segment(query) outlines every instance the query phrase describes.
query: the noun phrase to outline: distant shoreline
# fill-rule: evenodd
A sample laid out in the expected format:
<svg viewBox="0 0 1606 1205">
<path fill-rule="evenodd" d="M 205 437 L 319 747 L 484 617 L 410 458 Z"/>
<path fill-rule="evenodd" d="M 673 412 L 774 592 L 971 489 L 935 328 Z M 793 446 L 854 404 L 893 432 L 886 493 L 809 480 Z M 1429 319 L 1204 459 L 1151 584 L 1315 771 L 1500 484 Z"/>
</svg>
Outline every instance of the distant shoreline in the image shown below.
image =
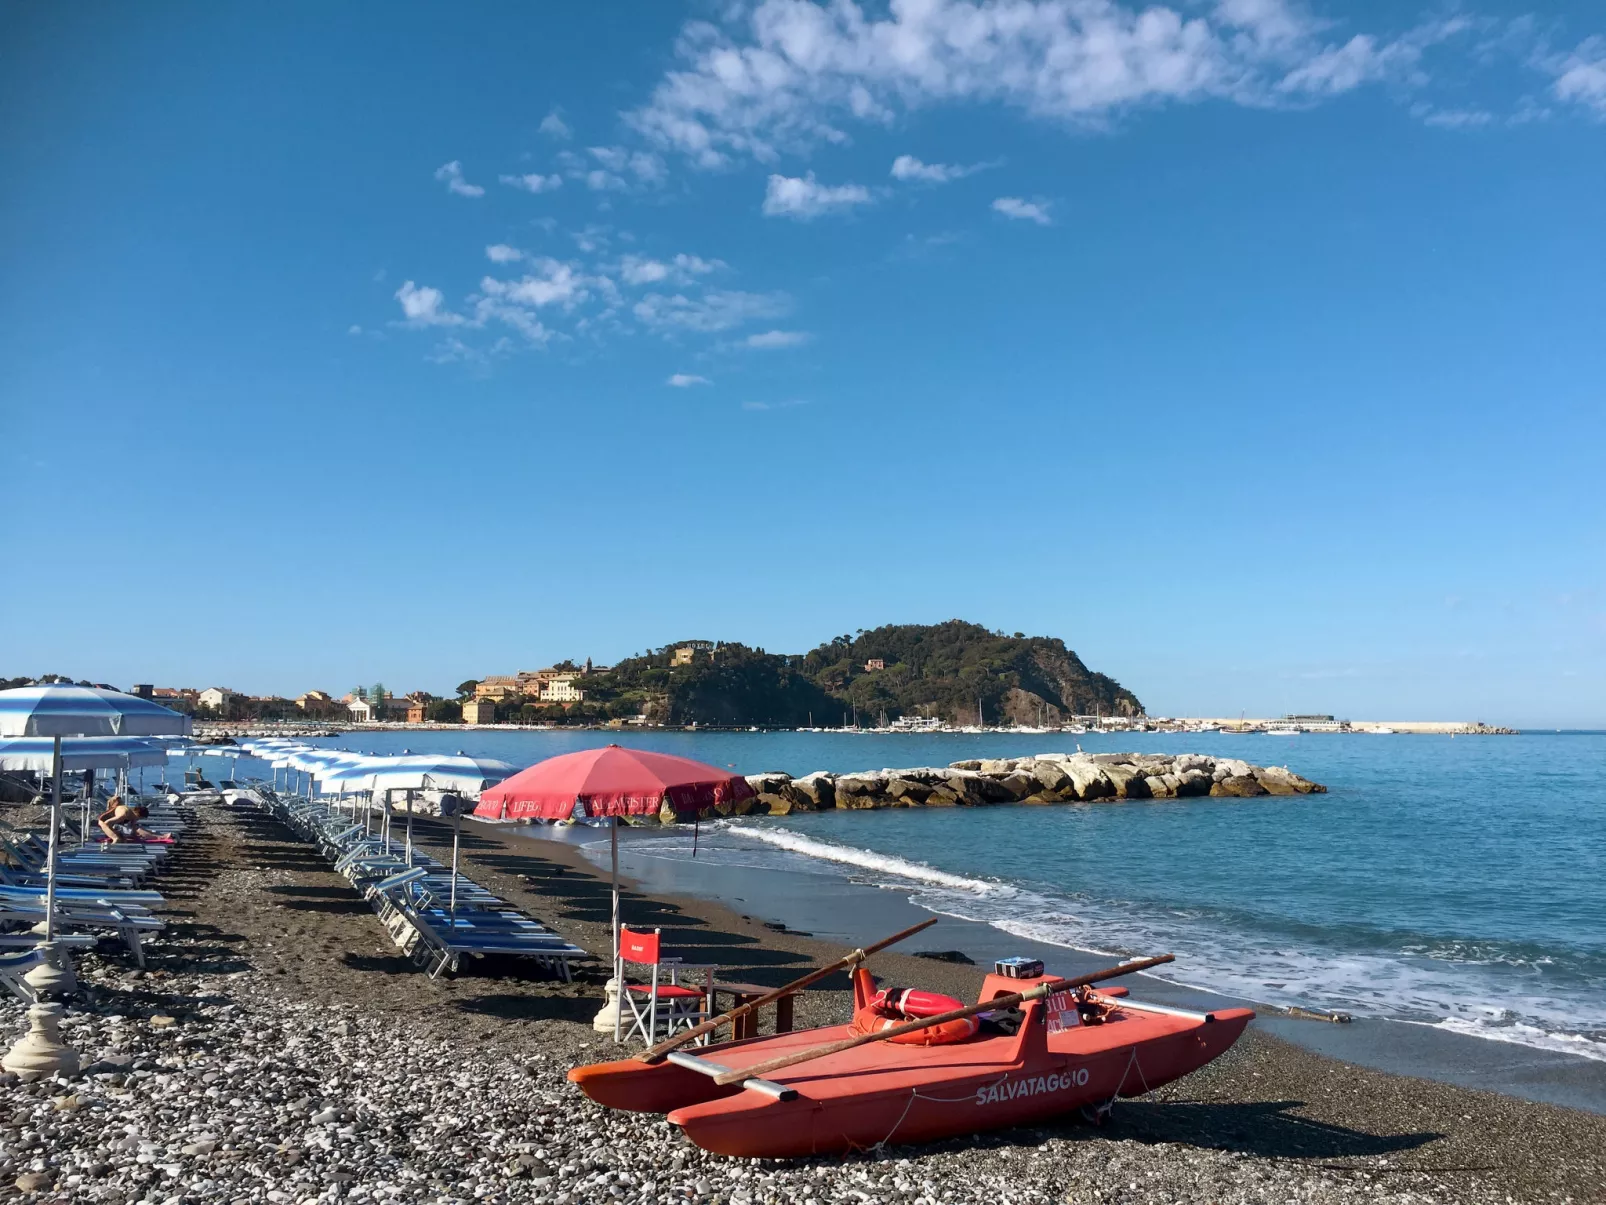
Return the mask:
<svg viewBox="0 0 1606 1205">
<path fill-rule="evenodd" d="M 822 734 L 895 736 L 968 735 L 1065 736 L 1096 735 L 1180 735 L 1219 732 L 1228 735 L 1267 735 L 1267 728 L 1286 723 L 1282 718 L 1219 718 L 1187 717 L 1148 720 L 1142 723 L 1098 728 L 1037 728 L 1012 726 L 944 727 L 917 729 L 854 727 L 797 728 L 789 725 L 698 725 L 522 724 L 508 723 L 478 724 L 390 721 L 348 724 L 295 721 L 195 721 L 194 734 L 197 738 L 287 735 L 329 737 L 356 733 L 408 731 L 429 732 L 505 731 L 510 732 L 613 732 L 625 735 L 634 732 L 774 733 L 795 731 Z M 1523 730 L 1468 721 L 1366 721 L 1347 721 L 1344 728 L 1300 728 L 1298 735 L 1390 734 L 1395 735 L 1521 735 Z M 1555 729 L 1559 731 L 1591 731 L 1586 729 Z"/>
</svg>

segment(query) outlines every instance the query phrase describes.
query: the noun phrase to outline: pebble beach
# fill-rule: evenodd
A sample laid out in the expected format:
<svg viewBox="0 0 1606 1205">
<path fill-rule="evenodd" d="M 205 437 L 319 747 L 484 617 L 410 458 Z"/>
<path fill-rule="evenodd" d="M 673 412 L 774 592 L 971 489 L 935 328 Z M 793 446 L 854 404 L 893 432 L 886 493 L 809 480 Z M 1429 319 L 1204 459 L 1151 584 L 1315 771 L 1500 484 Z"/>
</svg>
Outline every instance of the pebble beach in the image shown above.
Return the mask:
<svg viewBox="0 0 1606 1205">
<path fill-rule="evenodd" d="M 117 956 L 84 955 L 63 1034 L 85 1062 L 80 1075 L 27 1084 L 0 1080 L 0 1182 L 15 1200 L 167 1205 L 195 1202 L 706 1202 L 733 1205 L 827 1202 L 1473 1202 L 1606 1200 L 1606 1117 L 1348 1066 L 1254 1032 L 1205 1070 L 1141 1099 L 1119 1103 L 1105 1126 L 1065 1122 L 841 1159 L 745 1162 L 702 1153 L 658 1116 L 605 1112 L 565 1081 L 570 1065 L 614 1057 L 614 1042 L 590 1029 L 608 970 L 599 962 L 568 985 L 535 979 L 515 963 L 480 963 L 451 979 L 429 980 L 397 954 L 368 906 L 308 847 L 263 814 L 201 806 L 160 888 L 169 900 L 168 931 L 150 943 L 146 971 Z M 572 846 L 515 839 L 473 824 L 464 830 L 465 871 L 588 950 L 608 949 L 608 886 Z M 777 985 L 844 951 L 827 943 L 774 929 L 706 901 L 625 893 L 625 914 L 634 924 L 662 926 L 666 942 L 689 961 L 720 963 L 729 977 Z M 979 987 L 979 969 L 889 952 L 873 960 L 877 975 L 966 997 Z M 800 1024 L 838 1022 L 848 1012 L 844 978 L 807 995 L 798 1008 Z M 24 1008 L 8 998 L 0 1013 L 11 1035 L 23 1032 Z M 440 849 L 446 830 L 421 822 L 423 843 Z"/>
</svg>

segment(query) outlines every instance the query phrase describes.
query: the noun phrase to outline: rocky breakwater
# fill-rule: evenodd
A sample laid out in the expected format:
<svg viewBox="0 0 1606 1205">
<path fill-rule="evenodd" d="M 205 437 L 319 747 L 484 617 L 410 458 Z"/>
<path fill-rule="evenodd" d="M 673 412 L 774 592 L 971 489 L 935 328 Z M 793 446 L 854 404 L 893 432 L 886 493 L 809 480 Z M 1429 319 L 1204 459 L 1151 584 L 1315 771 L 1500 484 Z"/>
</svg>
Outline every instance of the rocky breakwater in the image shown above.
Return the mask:
<svg viewBox="0 0 1606 1205">
<path fill-rule="evenodd" d="M 1125 799 L 1169 799 L 1194 796 L 1243 797 L 1325 793 L 1326 787 L 1283 768 L 1257 766 L 1238 759 L 1189 754 L 1079 753 L 1047 753 L 1023 758 L 965 760 L 943 767 L 923 767 L 836 774 L 822 770 L 797 778 L 781 772 L 747 776 L 756 797 L 719 808 L 725 814 L 786 814 L 790 812 L 901 807 L 979 806 L 1014 803 L 1092 803 Z"/>
</svg>

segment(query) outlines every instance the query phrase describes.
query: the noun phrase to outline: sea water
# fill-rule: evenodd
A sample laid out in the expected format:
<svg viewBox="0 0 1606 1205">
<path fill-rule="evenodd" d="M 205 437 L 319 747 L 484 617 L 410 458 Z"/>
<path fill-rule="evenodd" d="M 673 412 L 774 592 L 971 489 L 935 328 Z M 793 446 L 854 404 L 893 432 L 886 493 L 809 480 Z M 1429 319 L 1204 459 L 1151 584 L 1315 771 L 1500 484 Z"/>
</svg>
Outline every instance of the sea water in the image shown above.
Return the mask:
<svg viewBox="0 0 1606 1205">
<path fill-rule="evenodd" d="M 373 751 L 464 751 L 520 763 L 615 740 L 698 758 L 742 773 L 903 767 L 1055 751 L 1195 752 L 1283 766 L 1329 787 L 1326 795 L 949 809 L 897 809 L 737 819 L 701 827 L 698 857 L 840 877 L 902 893 L 926 908 L 1050 944 L 1120 955 L 1175 951 L 1177 981 L 1252 1000 L 1409 1021 L 1606 1061 L 1606 733 L 1486 737 L 1395 735 L 875 735 L 824 733 L 464 732 L 351 734 L 330 743 Z M 634 847 L 655 857 L 690 858 L 690 841 L 671 838 Z"/>
</svg>

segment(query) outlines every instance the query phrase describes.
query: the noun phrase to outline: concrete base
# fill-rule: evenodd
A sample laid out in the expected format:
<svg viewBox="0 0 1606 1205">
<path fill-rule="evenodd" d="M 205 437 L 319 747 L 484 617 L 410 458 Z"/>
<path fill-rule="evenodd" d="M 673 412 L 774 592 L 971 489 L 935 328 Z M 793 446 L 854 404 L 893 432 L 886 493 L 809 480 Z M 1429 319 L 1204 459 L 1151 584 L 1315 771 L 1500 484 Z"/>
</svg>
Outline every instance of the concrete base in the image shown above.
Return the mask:
<svg viewBox="0 0 1606 1205">
<path fill-rule="evenodd" d="M 28 1009 L 29 1030 L 0 1061 L 0 1067 L 27 1082 L 58 1074 L 71 1075 L 78 1073 L 80 1062 L 77 1052 L 63 1042 L 58 1028 L 65 1010 L 59 1003 L 38 1003 Z"/>
<path fill-rule="evenodd" d="M 592 1023 L 594 1031 L 611 1035 L 615 1033 L 619 1011 L 619 986 L 617 978 L 611 977 L 605 984 L 606 1000 L 603 1006 L 595 1016 Z"/>
<path fill-rule="evenodd" d="M 76 992 L 78 986 L 69 950 L 52 942 L 42 942 L 35 948 L 44 956 L 44 961 L 26 974 L 24 979 L 41 999 L 64 999 Z"/>
</svg>

